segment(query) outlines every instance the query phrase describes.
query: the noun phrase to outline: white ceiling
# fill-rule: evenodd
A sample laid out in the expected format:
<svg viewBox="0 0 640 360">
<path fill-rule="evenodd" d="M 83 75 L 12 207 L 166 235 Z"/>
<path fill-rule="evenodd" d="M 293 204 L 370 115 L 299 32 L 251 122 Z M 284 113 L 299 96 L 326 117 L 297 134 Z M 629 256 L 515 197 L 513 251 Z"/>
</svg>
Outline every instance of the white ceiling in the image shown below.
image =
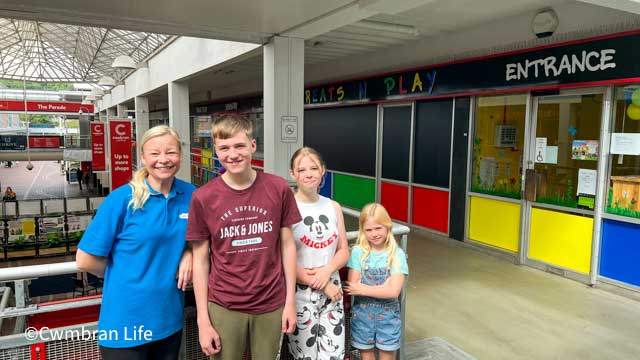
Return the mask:
<svg viewBox="0 0 640 360">
<path fill-rule="evenodd" d="M 305 39 L 305 64 L 307 68 L 339 62 L 343 59 L 353 59 L 354 55 L 382 52 L 412 43 L 424 44 L 426 39 L 438 38 L 545 8 L 569 3 L 591 6 L 575 0 L 325 0 L 236 0 L 232 1 L 208 0 L 121 0 L 99 1 L 61 0 L 0 0 L 0 17 L 24 19 L 178 35 L 184 35 L 264 44 L 274 35 L 292 36 Z M 225 90 L 243 82 L 262 83 L 262 53 L 258 50 L 253 57 L 207 72 L 189 80 L 192 93 L 211 92 L 211 98 L 225 98 Z M 607 0 L 587 0 L 606 7 Z M 636 0 L 615 0 L 622 3 L 635 4 Z M 375 30 L 381 22 L 386 30 Z"/>
</svg>

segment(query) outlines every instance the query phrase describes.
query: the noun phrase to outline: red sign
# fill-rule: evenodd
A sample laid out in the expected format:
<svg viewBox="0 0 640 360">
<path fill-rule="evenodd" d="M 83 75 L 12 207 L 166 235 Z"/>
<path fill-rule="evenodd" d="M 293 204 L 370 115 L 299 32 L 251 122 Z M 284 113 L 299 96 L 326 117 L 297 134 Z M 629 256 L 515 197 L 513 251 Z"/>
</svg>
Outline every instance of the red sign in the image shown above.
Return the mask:
<svg viewBox="0 0 640 360">
<path fill-rule="evenodd" d="M 131 143 L 132 139 L 131 130 L 131 121 L 109 121 L 110 152 L 111 166 L 111 191 L 129 182 L 132 176 L 132 158 Z"/>
<path fill-rule="evenodd" d="M 27 111 L 46 113 L 78 113 L 82 110 L 83 113 L 94 113 L 94 106 L 91 104 L 86 104 L 66 102 L 56 102 L 34 101 L 27 101 Z M 24 101 L 8 100 L 0 100 L 0 111 L 17 111 L 21 112 L 25 110 Z"/>
<path fill-rule="evenodd" d="M 91 136 L 92 158 L 92 165 L 93 171 L 106 171 L 105 148 L 105 124 L 98 122 L 91 122 Z"/>
<path fill-rule="evenodd" d="M 201 164 L 202 163 L 201 150 L 202 149 L 192 149 L 192 161 L 197 164 Z"/>
<path fill-rule="evenodd" d="M 56 136 L 39 137 L 29 136 L 29 148 L 58 148 L 61 146 L 60 137 Z"/>
</svg>

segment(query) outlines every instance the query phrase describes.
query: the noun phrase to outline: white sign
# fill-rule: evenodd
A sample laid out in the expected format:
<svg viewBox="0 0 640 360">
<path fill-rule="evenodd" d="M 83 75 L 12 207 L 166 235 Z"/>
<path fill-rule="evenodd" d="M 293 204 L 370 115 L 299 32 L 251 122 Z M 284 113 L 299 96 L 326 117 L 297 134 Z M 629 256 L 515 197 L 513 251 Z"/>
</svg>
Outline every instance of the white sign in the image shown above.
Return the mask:
<svg viewBox="0 0 640 360">
<path fill-rule="evenodd" d="M 577 194 L 587 195 L 591 195 L 595 196 L 596 192 L 597 174 L 597 170 L 587 169 L 579 169 L 578 179 Z"/>
<path fill-rule="evenodd" d="M 636 155 L 640 155 L 640 133 L 613 133 L 611 140 L 611 154 Z"/>
<path fill-rule="evenodd" d="M 282 116 L 281 119 L 282 123 L 281 132 L 281 141 L 284 143 L 294 143 L 298 141 L 298 116 Z"/>
<path fill-rule="evenodd" d="M 536 140 L 535 149 L 535 153 L 534 162 L 539 163 L 546 163 L 547 142 L 547 138 L 545 137 L 537 137 Z"/>
<path fill-rule="evenodd" d="M 557 164 L 558 160 L 558 146 L 547 146 L 546 148 L 545 163 L 552 164 Z"/>
</svg>

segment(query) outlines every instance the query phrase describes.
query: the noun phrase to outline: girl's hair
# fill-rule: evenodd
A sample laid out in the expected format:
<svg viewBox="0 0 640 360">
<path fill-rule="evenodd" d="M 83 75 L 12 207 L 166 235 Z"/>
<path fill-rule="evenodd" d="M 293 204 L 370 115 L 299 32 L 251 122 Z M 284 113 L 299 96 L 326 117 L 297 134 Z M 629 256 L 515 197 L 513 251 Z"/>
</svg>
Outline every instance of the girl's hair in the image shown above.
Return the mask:
<svg viewBox="0 0 640 360">
<path fill-rule="evenodd" d="M 241 132 L 245 133 L 249 139 L 253 139 L 253 123 L 245 116 L 238 114 L 226 114 L 215 120 L 212 126 L 212 139 L 228 139 Z"/>
<path fill-rule="evenodd" d="M 133 191 L 133 195 L 128 205 L 134 210 L 141 209 L 149 198 L 150 194 L 149 190 L 145 182 L 145 180 L 149 173 L 145 166 L 143 164 L 139 164 L 139 168 L 135 173 L 129 183 Z M 171 127 L 164 125 L 159 125 L 147 130 L 144 134 L 141 140 L 140 153 L 144 153 L 144 146 L 150 139 L 166 135 L 171 135 L 176 141 L 178 145 L 178 149 L 181 154 L 182 151 L 180 138 L 177 132 Z"/>
<path fill-rule="evenodd" d="M 360 259 L 361 268 L 364 268 L 366 260 L 370 254 L 371 250 L 371 247 L 367 239 L 364 229 L 364 225 L 366 221 L 370 220 L 385 227 L 387 231 L 387 235 L 384 244 L 384 248 L 387 255 L 387 269 L 397 269 L 398 265 L 396 259 L 396 255 L 398 247 L 395 238 L 392 233 L 392 221 L 386 209 L 381 204 L 375 203 L 371 203 L 364 206 L 359 217 L 359 232 L 357 240 L 357 245 L 364 251 Z"/>
<path fill-rule="evenodd" d="M 305 146 L 295 151 L 291 158 L 290 163 L 290 170 L 293 174 L 296 170 L 294 169 L 303 157 L 307 156 L 311 158 L 316 160 L 319 165 L 322 171 L 325 172 L 326 170 L 326 166 L 320 154 L 314 149 L 310 147 Z M 325 180 L 324 175 L 319 185 L 318 192 L 324 185 Z"/>
</svg>

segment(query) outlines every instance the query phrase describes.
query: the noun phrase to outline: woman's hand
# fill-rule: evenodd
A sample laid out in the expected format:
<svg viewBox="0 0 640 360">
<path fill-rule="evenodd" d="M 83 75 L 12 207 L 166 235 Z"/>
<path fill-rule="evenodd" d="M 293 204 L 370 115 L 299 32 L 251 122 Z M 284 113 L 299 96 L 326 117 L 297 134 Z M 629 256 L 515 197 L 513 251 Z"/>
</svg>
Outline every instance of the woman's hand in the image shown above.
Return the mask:
<svg viewBox="0 0 640 360">
<path fill-rule="evenodd" d="M 331 299 L 332 302 L 336 302 L 342 299 L 342 290 L 340 286 L 336 285 L 331 282 L 330 282 L 324 287 L 323 291 L 326 296 Z"/>
<path fill-rule="evenodd" d="M 314 289 L 324 289 L 327 284 L 328 283 L 332 273 L 331 269 L 327 265 L 312 269 L 307 269 L 307 274 L 313 279 L 309 285 Z"/>
<path fill-rule="evenodd" d="M 354 296 L 364 296 L 365 294 L 365 290 L 366 286 L 359 282 L 345 282 L 345 284 L 344 289 L 347 294 Z"/>
<path fill-rule="evenodd" d="M 192 280 L 192 267 L 193 263 L 192 252 L 190 248 L 186 248 L 183 252 L 180 262 L 177 274 L 176 273 L 177 283 L 177 287 L 184 291 L 185 291 L 187 286 Z"/>
</svg>

